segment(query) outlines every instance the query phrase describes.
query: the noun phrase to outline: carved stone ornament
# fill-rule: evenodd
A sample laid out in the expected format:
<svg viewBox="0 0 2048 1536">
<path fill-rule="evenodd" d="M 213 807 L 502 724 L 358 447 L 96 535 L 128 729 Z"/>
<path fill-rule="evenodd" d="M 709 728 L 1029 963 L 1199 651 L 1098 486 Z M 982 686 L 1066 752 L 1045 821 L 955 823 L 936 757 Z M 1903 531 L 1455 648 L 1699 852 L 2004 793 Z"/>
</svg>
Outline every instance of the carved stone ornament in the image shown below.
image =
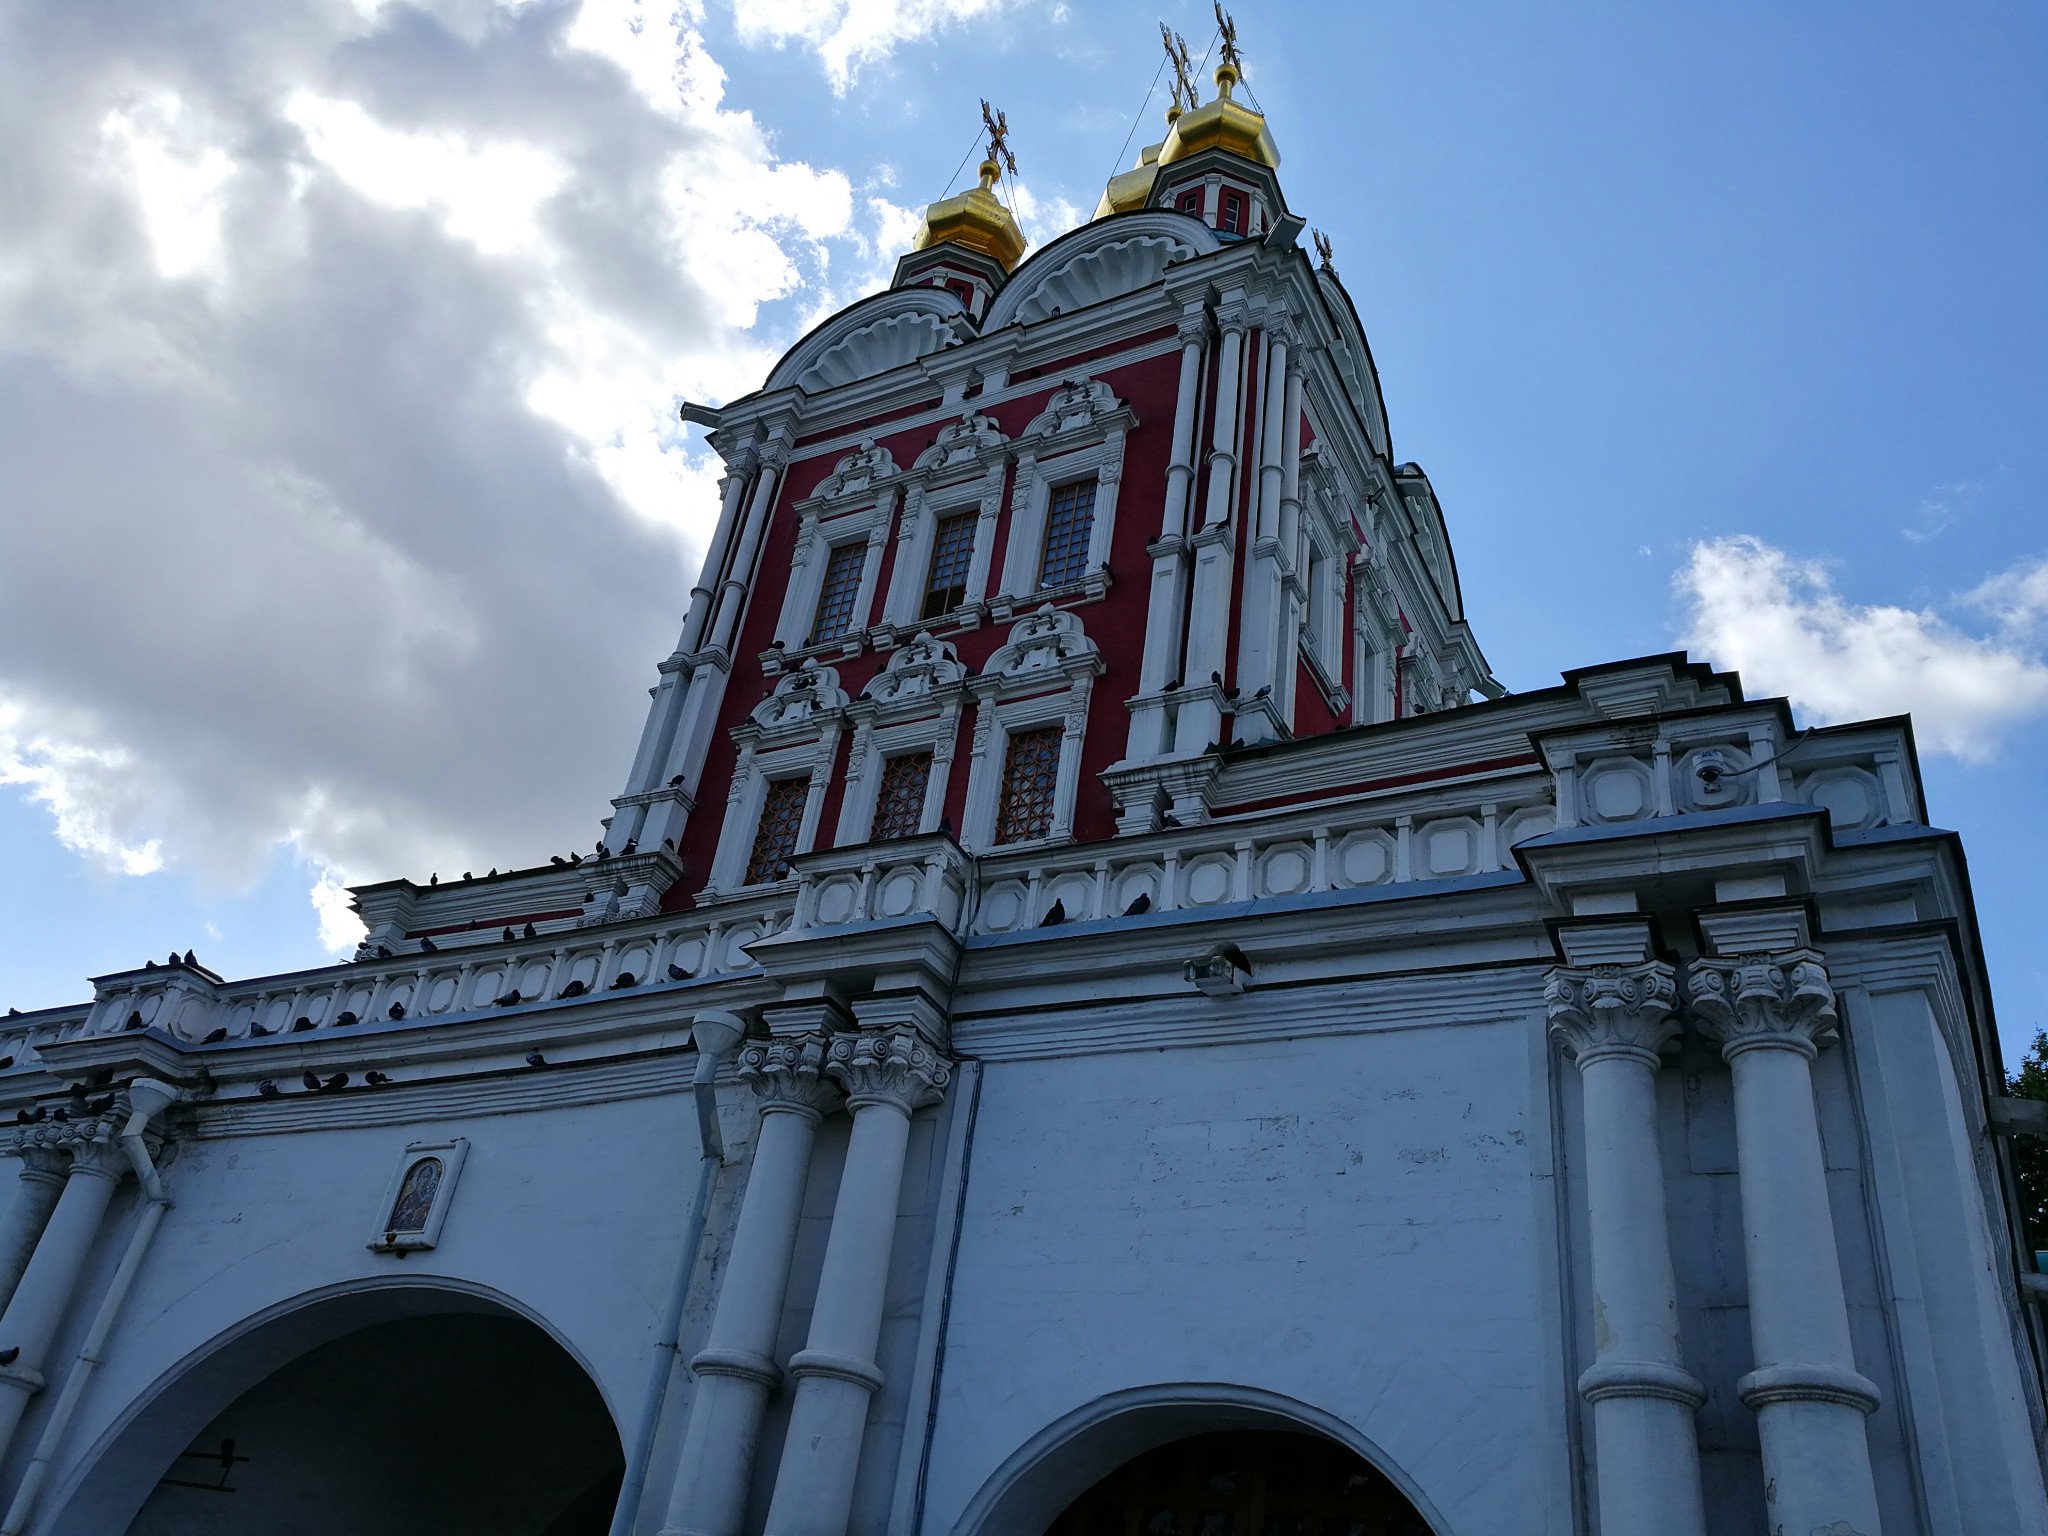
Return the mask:
<svg viewBox="0 0 2048 1536">
<path fill-rule="evenodd" d="M 738 1054 L 737 1077 L 753 1091 L 762 1113 L 785 1112 L 806 1116 L 815 1122 L 839 1103 L 839 1091 L 827 1075 L 829 1040 L 820 1033 L 747 1044 Z"/>
<path fill-rule="evenodd" d="M 1017 622 L 1011 629 L 1009 643 L 993 653 L 984 671 L 987 675 L 1015 677 L 1040 672 L 1063 670 L 1063 662 L 1097 656 L 1097 648 L 1085 634 L 1077 614 L 1047 604 Z"/>
<path fill-rule="evenodd" d="M 844 1087 L 849 1107 L 857 1109 L 870 1104 L 889 1104 L 906 1114 L 939 1101 L 952 1076 L 950 1063 L 923 1040 L 913 1028 L 841 1034 L 832 1040 L 829 1052 L 829 1072 Z"/>
<path fill-rule="evenodd" d="M 848 703 L 847 694 L 839 687 L 837 671 L 809 659 L 798 669 L 783 675 L 770 695 L 754 708 L 749 718 L 765 730 L 785 729 L 806 724 L 816 716 L 843 708 Z"/>
<path fill-rule="evenodd" d="M 985 414 L 969 411 L 958 421 L 941 428 L 932 443 L 914 460 L 914 467 L 921 470 L 943 469 L 974 462 L 983 451 L 1000 448 L 1007 440 L 994 420 Z"/>
<path fill-rule="evenodd" d="M 1833 990 L 1819 954 L 1809 949 L 1769 954 L 1695 960 L 1689 969 L 1690 1010 L 1706 1036 L 1721 1043 L 1724 1059 L 1748 1049 L 1765 1047 L 1796 1050 L 1810 1057 L 1836 1037 L 1839 1022 Z"/>
<path fill-rule="evenodd" d="M 939 690 L 960 683 L 967 674 L 951 643 L 936 640 L 929 632 L 919 632 L 912 640 L 892 653 L 886 665 L 863 690 L 863 696 L 880 705 L 930 697 Z"/>
<path fill-rule="evenodd" d="M 1583 1068 L 1599 1060 L 1618 1057 L 1637 1059 L 1654 1068 L 1661 1054 L 1675 1047 L 1680 1036 L 1674 967 L 1664 963 L 1652 962 L 1630 966 L 1613 965 L 1552 969 L 1545 978 L 1545 1001 L 1550 1037 Z"/>
<path fill-rule="evenodd" d="M 899 471 L 888 448 L 877 445 L 872 439 L 863 438 L 854 452 L 839 460 L 832 473 L 821 482 L 814 494 L 827 499 L 856 494 L 877 483 L 894 477 Z"/>
<path fill-rule="evenodd" d="M 1102 381 L 1084 378 L 1064 382 L 1050 397 L 1044 410 L 1027 425 L 1024 436 L 1035 437 L 1084 430 L 1095 425 L 1097 418 L 1115 413 L 1121 405 L 1111 388 Z"/>
</svg>

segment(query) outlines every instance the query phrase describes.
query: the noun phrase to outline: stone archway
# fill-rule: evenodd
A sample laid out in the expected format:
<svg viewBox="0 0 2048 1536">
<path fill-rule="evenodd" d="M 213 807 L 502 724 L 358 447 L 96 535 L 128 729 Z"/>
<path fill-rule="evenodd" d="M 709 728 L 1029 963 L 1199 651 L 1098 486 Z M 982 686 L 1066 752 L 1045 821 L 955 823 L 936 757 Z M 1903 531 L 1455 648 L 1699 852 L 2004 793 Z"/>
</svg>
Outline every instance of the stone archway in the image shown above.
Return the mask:
<svg viewBox="0 0 2048 1536">
<path fill-rule="evenodd" d="M 54 1528 L 102 1536 L 339 1536 L 362 1530 L 430 1530 L 450 1536 L 603 1536 L 624 1466 L 620 1440 L 602 1396 L 584 1368 L 551 1333 L 498 1298 L 439 1284 L 408 1283 L 316 1297 L 277 1311 L 198 1351 L 166 1375 L 86 1461 Z"/>
<path fill-rule="evenodd" d="M 1174 1383 L 1114 1392 L 1062 1417 L 1021 1446 L 990 1476 L 953 1525 L 953 1536 L 1292 1536 L 1300 1519 L 1299 1536 L 1452 1536 L 1450 1528 L 1422 1494 L 1372 1443 L 1332 1414 L 1278 1394 L 1226 1384 Z M 1203 1487 L 1211 1478 L 1228 1486 Z"/>
</svg>

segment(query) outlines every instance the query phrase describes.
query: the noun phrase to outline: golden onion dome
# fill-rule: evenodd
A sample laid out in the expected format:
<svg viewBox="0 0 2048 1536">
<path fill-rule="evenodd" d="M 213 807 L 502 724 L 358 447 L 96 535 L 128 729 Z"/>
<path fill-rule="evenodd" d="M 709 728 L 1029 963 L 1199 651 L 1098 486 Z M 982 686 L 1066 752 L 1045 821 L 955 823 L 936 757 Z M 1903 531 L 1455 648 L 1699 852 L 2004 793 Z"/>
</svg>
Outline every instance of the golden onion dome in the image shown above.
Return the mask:
<svg viewBox="0 0 2048 1536">
<path fill-rule="evenodd" d="M 1163 142 L 1142 148 L 1135 166 L 1131 170 L 1112 176 L 1092 216 L 1096 220 L 1113 214 L 1146 208 L 1156 178 L 1160 155 L 1164 146 Z M 1169 133 L 1183 112 L 1177 96 L 1165 115 Z"/>
<path fill-rule="evenodd" d="M 1214 71 L 1219 97 L 1179 115 L 1158 153 L 1158 165 L 1168 165 L 1205 149 L 1222 149 L 1269 168 L 1277 168 L 1281 157 L 1263 115 L 1232 100 L 1232 91 L 1241 78 L 1238 68 L 1227 60 Z"/>
<path fill-rule="evenodd" d="M 1011 212 L 998 199 L 992 190 L 1001 171 L 993 157 L 980 164 L 980 186 L 929 205 L 913 249 L 921 250 L 941 244 L 953 244 L 994 258 L 1006 272 L 1014 268 L 1027 243 Z"/>
</svg>

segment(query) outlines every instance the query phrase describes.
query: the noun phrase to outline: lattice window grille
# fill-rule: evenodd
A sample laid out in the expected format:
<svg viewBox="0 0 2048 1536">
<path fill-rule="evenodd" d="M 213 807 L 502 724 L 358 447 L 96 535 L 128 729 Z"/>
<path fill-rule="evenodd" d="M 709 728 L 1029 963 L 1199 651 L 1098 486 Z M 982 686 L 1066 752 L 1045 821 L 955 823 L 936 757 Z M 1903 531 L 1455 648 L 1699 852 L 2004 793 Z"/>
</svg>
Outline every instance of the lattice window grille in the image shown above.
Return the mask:
<svg viewBox="0 0 2048 1536">
<path fill-rule="evenodd" d="M 803 777 L 772 780 L 767 784 L 745 875 L 745 882 L 749 885 L 782 879 L 789 873 L 789 861 L 796 851 L 808 795 L 809 781 Z"/>
<path fill-rule="evenodd" d="M 818 604 L 807 644 L 822 644 L 842 637 L 850 629 L 868 548 L 862 540 L 834 546 L 830 552 L 822 579 Z"/>
<path fill-rule="evenodd" d="M 871 836 L 874 841 L 914 836 L 921 830 L 924 804 L 933 764 L 933 754 L 927 751 L 900 754 L 887 759 L 881 774 Z"/>
<path fill-rule="evenodd" d="M 920 615 L 924 619 L 943 617 L 962 605 L 973 555 L 977 514 L 971 511 L 944 516 L 937 522 Z"/>
<path fill-rule="evenodd" d="M 1097 483 L 1093 478 L 1058 487 L 1051 493 L 1039 580 L 1040 588 L 1059 587 L 1078 580 L 1086 573 L 1094 518 Z"/>
<path fill-rule="evenodd" d="M 1007 742 L 994 840 L 998 845 L 1031 840 L 1048 835 L 1053 820 L 1064 728 L 1056 725 L 1011 733 Z"/>
</svg>

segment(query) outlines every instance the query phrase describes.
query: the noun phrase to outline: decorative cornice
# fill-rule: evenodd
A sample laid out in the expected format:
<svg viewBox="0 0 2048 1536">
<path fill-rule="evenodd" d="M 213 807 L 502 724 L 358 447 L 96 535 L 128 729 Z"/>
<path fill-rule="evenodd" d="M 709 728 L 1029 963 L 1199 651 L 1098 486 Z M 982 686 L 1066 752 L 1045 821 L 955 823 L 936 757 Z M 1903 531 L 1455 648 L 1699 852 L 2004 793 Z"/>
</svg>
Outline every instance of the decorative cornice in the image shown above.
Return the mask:
<svg viewBox="0 0 2048 1536">
<path fill-rule="evenodd" d="M 1556 968 L 1547 973 L 1544 993 L 1550 1037 L 1584 1069 L 1601 1059 L 1634 1059 L 1655 1069 L 1663 1053 L 1674 1048 L 1682 1032 L 1677 1018 L 1676 976 L 1673 966 L 1655 961 L 1632 966 L 1602 965 L 1585 968 Z"/>
<path fill-rule="evenodd" d="M 856 1110 L 871 1104 L 887 1104 L 907 1115 L 940 1100 L 951 1076 L 951 1064 L 909 1027 L 884 1031 L 865 1031 L 841 1035 L 832 1041 L 829 1052 L 829 1073 L 845 1088 L 848 1106 Z"/>
<path fill-rule="evenodd" d="M 1792 1049 L 1810 1058 L 1835 1038 L 1839 1023 L 1833 990 L 1818 951 L 1794 950 L 1772 954 L 1698 959 L 1689 967 L 1690 1010 L 1706 1036 L 1720 1043 L 1726 1060 L 1752 1048 Z"/>
<path fill-rule="evenodd" d="M 814 1033 L 748 1044 L 738 1053 L 737 1078 L 753 1091 L 763 1115 L 779 1112 L 801 1115 L 814 1124 L 839 1104 L 841 1094 L 827 1075 L 829 1042 L 825 1035 Z"/>
</svg>

